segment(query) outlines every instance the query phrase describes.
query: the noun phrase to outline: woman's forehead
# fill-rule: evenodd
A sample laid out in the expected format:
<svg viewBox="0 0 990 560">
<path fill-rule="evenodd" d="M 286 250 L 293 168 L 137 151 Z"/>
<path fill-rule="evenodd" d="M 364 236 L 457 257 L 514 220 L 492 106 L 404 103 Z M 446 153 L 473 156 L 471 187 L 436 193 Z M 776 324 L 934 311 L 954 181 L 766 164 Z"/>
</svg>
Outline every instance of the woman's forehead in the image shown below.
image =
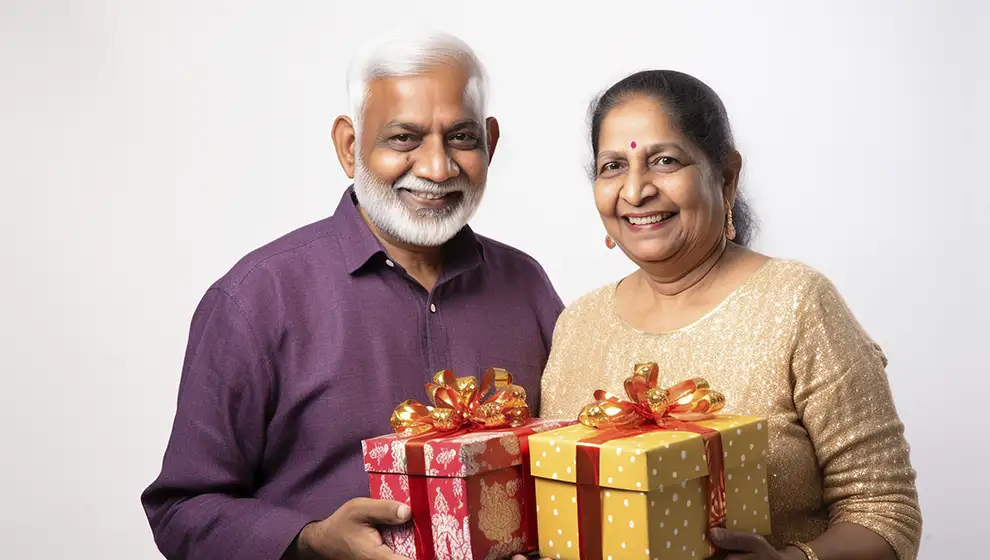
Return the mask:
<svg viewBox="0 0 990 560">
<path fill-rule="evenodd" d="M 663 141 L 675 141 L 680 139 L 682 135 L 673 126 L 671 120 L 660 104 L 646 97 L 638 97 L 621 103 L 608 112 L 603 120 L 599 136 L 600 145 L 607 143 L 616 147 L 620 146 L 629 147 L 633 141 L 638 145 L 645 145 Z"/>
</svg>

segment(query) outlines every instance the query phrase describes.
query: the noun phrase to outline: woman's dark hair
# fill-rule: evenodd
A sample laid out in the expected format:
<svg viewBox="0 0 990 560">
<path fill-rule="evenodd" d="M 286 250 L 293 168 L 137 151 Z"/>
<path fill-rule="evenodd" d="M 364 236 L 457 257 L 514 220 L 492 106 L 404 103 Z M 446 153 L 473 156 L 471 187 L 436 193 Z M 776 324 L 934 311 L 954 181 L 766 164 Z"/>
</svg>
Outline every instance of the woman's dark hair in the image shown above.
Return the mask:
<svg viewBox="0 0 990 560">
<path fill-rule="evenodd" d="M 591 143 L 593 156 L 591 171 L 594 178 L 599 147 L 599 136 L 603 120 L 611 110 L 632 96 L 639 95 L 649 96 L 659 102 L 675 127 L 700 149 L 719 172 L 723 170 L 735 148 L 733 137 L 727 113 L 721 99 L 709 86 L 693 76 L 672 70 L 649 70 L 635 73 L 617 82 L 592 102 L 590 110 Z M 746 246 L 750 243 L 755 232 L 755 216 L 741 192 L 737 192 L 731 211 L 736 232 L 735 243 Z"/>
</svg>

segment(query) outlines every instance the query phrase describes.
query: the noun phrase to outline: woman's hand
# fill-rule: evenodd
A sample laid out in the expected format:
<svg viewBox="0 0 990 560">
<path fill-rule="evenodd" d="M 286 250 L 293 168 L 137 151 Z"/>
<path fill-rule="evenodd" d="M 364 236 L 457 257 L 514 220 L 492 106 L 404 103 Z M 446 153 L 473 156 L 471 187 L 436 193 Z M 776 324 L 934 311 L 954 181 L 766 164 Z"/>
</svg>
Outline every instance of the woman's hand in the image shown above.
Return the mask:
<svg viewBox="0 0 990 560">
<path fill-rule="evenodd" d="M 715 528 L 710 531 L 711 542 L 723 553 L 715 558 L 729 560 L 807 560 L 804 554 L 798 549 L 790 547 L 779 551 L 773 548 L 762 536 L 750 533 L 736 532 Z"/>
</svg>

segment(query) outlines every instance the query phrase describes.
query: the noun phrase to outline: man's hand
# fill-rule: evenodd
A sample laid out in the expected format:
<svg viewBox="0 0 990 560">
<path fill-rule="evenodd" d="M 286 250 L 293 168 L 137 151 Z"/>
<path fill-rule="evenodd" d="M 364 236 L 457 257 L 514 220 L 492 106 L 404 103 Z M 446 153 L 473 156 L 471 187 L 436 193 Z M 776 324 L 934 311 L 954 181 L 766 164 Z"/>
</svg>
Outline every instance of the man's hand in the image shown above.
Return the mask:
<svg viewBox="0 0 990 560">
<path fill-rule="evenodd" d="M 800 550 L 790 547 L 780 551 L 776 550 L 761 536 L 755 534 L 739 532 L 734 532 L 719 528 L 710 530 L 710 537 L 713 544 L 720 550 L 720 554 L 716 555 L 715 559 L 737 560 L 807 560 Z"/>
<path fill-rule="evenodd" d="M 306 525 L 299 534 L 296 545 L 297 558 L 301 560 L 404 560 L 399 556 L 394 554 L 384 543 L 375 525 L 400 525 L 410 520 L 411 510 L 407 505 L 392 501 L 358 498 L 347 502 L 327 519 Z"/>
</svg>

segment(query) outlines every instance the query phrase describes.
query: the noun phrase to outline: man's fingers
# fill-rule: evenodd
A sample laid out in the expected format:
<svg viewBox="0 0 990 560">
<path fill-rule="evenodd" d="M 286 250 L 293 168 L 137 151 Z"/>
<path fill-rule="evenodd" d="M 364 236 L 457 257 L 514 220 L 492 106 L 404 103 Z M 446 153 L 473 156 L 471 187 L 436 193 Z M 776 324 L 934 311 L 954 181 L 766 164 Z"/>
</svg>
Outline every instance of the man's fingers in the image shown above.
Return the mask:
<svg viewBox="0 0 990 560">
<path fill-rule="evenodd" d="M 714 545 L 720 549 L 732 551 L 758 553 L 766 550 L 770 546 L 761 536 L 749 533 L 734 532 L 719 528 L 715 528 L 710 531 L 710 536 Z"/>
<path fill-rule="evenodd" d="M 398 525 L 409 521 L 412 513 L 408 505 L 389 500 L 376 500 L 364 498 L 358 498 L 347 503 L 349 517 L 359 522 L 374 525 Z"/>
</svg>

